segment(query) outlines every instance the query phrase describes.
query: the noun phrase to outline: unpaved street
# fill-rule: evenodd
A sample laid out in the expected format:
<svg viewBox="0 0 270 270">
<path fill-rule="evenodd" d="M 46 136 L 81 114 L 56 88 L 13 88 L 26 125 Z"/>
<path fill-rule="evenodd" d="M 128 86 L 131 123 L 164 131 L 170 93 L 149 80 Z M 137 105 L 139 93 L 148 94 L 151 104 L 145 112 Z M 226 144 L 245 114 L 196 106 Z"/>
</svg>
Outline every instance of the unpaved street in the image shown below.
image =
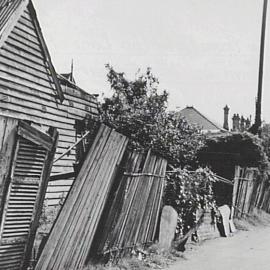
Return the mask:
<svg viewBox="0 0 270 270">
<path fill-rule="evenodd" d="M 182 260 L 177 262 L 168 269 L 171 270 L 247 270 L 270 270 L 270 227 L 261 227 L 251 231 L 242 231 L 229 238 L 220 238 L 207 241 L 200 246 L 190 251 L 190 250 L 185 253 L 186 260 Z"/>
</svg>

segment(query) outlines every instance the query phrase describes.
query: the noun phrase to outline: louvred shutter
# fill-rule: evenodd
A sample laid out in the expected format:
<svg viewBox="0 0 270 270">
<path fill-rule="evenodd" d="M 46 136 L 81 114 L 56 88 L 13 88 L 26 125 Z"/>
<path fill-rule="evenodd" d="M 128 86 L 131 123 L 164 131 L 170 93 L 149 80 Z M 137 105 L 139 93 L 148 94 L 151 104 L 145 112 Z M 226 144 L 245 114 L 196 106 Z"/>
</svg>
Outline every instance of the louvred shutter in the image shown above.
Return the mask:
<svg viewBox="0 0 270 270">
<path fill-rule="evenodd" d="M 26 269 L 28 261 L 29 260 L 38 223 L 41 212 L 50 171 L 52 164 L 57 138 L 56 130 L 52 136 L 43 133 L 23 122 L 19 122 L 17 137 L 15 145 L 13 161 L 11 166 L 10 173 L 7 183 L 5 183 L 5 200 L 3 204 L 0 233 L 0 269 L 17 270 Z"/>
</svg>

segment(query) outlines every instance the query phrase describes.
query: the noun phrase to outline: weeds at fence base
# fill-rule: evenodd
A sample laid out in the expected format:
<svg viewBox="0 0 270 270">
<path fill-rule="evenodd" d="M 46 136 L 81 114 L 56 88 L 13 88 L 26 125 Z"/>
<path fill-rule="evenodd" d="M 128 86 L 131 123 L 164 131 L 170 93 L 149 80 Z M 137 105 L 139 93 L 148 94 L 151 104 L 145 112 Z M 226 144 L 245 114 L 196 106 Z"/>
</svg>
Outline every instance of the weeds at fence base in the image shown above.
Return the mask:
<svg viewBox="0 0 270 270">
<path fill-rule="evenodd" d="M 183 253 L 172 249 L 169 251 L 165 251 L 159 248 L 157 244 L 151 246 L 144 252 L 143 257 L 137 254 L 136 256 L 122 258 L 118 260 L 117 264 L 110 263 L 110 262 L 105 265 L 91 265 L 83 270 L 94 270 L 92 269 L 99 270 L 135 270 L 158 269 L 162 269 L 167 267 L 180 258 L 184 259 Z"/>
<path fill-rule="evenodd" d="M 269 226 L 270 224 L 270 214 L 265 212 L 266 211 L 259 210 L 255 210 L 253 214 L 251 215 L 245 216 L 241 218 L 238 218 L 234 219 L 234 221 L 235 225 L 238 230 L 242 230 L 247 231 L 255 229 L 256 227 Z"/>
</svg>

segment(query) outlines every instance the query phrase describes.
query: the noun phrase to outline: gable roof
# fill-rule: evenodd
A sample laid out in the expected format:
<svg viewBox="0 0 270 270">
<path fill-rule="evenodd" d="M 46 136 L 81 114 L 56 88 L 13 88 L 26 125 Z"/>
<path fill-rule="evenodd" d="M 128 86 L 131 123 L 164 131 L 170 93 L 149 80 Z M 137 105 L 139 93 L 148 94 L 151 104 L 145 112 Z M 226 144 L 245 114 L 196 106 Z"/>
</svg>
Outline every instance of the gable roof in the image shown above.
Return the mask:
<svg viewBox="0 0 270 270">
<path fill-rule="evenodd" d="M 187 106 L 187 107 L 178 112 L 179 116 L 183 117 L 191 124 L 197 125 L 201 128 L 203 132 L 223 132 L 227 131 L 220 126 L 212 121 L 192 106 Z"/>
<path fill-rule="evenodd" d="M 31 0 L 1 0 L 0 7 L 0 47 L 2 47 L 4 43 L 7 39 L 12 30 L 20 18 L 23 13 L 25 8 L 28 7 L 31 16 L 33 20 L 34 25 L 41 47 L 44 58 L 49 70 L 53 80 L 58 96 L 61 102 L 65 99 L 61 87 L 59 80 L 58 82 L 57 74 L 51 60 L 51 58 L 43 36 L 37 17 L 33 4 Z"/>
</svg>

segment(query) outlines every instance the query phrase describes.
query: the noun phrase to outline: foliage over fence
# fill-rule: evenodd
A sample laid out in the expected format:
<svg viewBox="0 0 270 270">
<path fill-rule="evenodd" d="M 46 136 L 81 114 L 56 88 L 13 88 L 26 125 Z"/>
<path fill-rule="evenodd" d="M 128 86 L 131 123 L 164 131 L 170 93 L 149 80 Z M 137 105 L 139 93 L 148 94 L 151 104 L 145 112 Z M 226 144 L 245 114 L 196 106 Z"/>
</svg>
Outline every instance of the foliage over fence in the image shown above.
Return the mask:
<svg viewBox="0 0 270 270">
<path fill-rule="evenodd" d="M 239 165 L 245 167 L 257 167 L 264 168 L 268 165 L 268 161 L 261 139 L 256 136 L 251 134 L 252 133 L 244 132 L 242 133 L 228 133 L 216 135 L 211 137 L 207 138 L 205 146 L 201 148 L 199 154 L 203 153 L 204 154 L 210 153 L 233 154 L 238 154 L 238 158 L 234 161 L 233 159 L 234 165 Z"/>
<path fill-rule="evenodd" d="M 200 209 L 204 209 L 207 207 L 211 207 L 215 208 L 215 204 L 212 187 L 212 183 L 216 181 L 216 176 L 208 169 L 204 169 L 200 168 L 195 171 L 191 172 L 186 170 L 177 170 L 168 174 L 167 177 L 167 183 L 165 193 L 165 203 L 172 206 L 178 213 L 178 233 L 186 233 L 194 224 L 196 220 L 196 211 Z"/>
<path fill-rule="evenodd" d="M 205 138 L 195 126 L 190 125 L 183 119 L 178 116 L 173 112 L 167 112 L 167 104 L 168 94 L 165 90 L 159 95 L 158 88 L 159 83 L 157 78 L 152 74 L 151 69 L 148 68 L 145 74 L 141 74 L 133 81 L 127 79 L 124 73 L 116 72 L 111 66 L 107 65 L 108 73 L 107 77 L 113 91 L 112 97 L 106 98 L 101 106 L 101 110 L 103 121 L 108 124 L 115 127 L 118 131 L 131 138 L 134 148 L 151 148 L 157 153 L 167 159 L 169 163 L 176 167 L 189 165 L 193 167 L 196 166 L 196 153 L 204 144 Z"/>
<path fill-rule="evenodd" d="M 205 137 L 198 128 L 187 123 L 184 119 L 179 117 L 176 113 L 167 111 L 167 105 L 168 93 L 165 91 L 160 94 L 158 92 L 158 79 L 152 75 L 151 69 L 147 69 L 146 73 L 140 75 L 133 81 L 127 79 L 124 74 L 116 72 L 111 66 L 107 65 L 108 73 L 107 77 L 113 91 L 113 95 L 109 98 L 105 98 L 104 102 L 101 106 L 102 117 L 104 122 L 116 128 L 116 130 L 131 138 L 133 149 L 144 148 L 149 149 L 167 159 L 172 168 L 184 168 L 194 169 L 198 168 L 197 152 L 205 145 Z M 173 206 L 177 211 L 179 216 L 178 231 L 184 233 L 194 224 L 196 216 L 196 210 L 209 206 L 214 206 L 212 183 L 215 179 L 213 173 L 208 169 L 199 169 L 192 173 L 186 170 L 178 170 L 168 175 L 167 182 L 166 193 L 164 199 L 166 204 Z"/>
<path fill-rule="evenodd" d="M 262 144 L 264 148 L 264 150 L 268 158 L 269 163 L 270 161 L 270 124 L 264 124 L 262 128 Z"/>
</svg>

